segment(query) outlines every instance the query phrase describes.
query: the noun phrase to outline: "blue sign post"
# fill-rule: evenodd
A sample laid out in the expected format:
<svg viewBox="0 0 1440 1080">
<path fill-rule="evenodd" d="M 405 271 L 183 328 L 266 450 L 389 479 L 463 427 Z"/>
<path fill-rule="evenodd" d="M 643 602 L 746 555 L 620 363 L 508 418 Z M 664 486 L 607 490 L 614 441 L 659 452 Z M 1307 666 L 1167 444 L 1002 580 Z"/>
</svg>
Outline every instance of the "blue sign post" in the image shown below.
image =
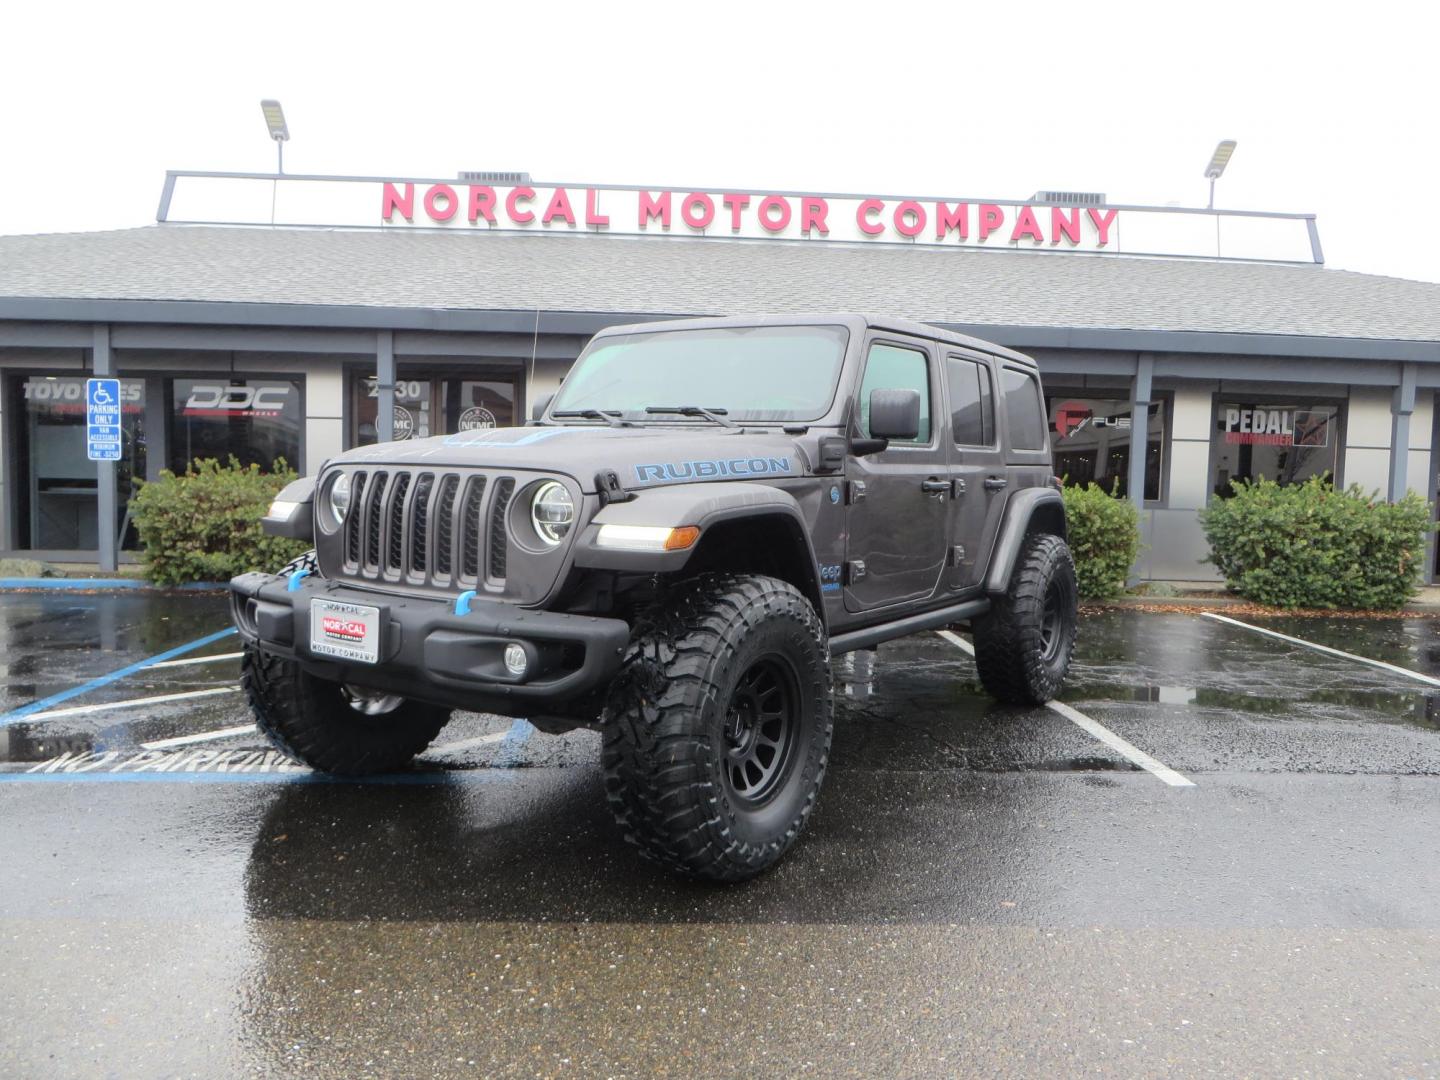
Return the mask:
<svg viewBox="0 0 1440 1080">
<path fill-rule="evenodd" d="M 120 380 L 112 378 L 92 378 L 87 380 L 86 401 L 87 425 L 87 458 L 96 461 L 118 461 L 122 455 L 121 422 L 121 401 Z"/>
</svg>

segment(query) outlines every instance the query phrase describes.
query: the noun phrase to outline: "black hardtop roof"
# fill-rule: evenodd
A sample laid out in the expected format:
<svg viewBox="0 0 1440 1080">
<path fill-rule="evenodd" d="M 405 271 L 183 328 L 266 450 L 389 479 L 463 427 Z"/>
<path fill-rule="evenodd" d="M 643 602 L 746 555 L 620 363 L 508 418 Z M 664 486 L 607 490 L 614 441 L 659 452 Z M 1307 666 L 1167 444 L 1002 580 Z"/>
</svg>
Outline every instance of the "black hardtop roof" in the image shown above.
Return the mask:
<svg viewBox="0 0 1440 1080">
<path fill-rule="evenodd" d="M 902 318 L 851 313 L 816 313 L 812 314 L 767 314 L 663 320 L 609 327 L 597 332 L 595 338 L 669 330 L 725 328 L 764 326 L 842 325 L 853 332 L 873 329 L 920 337 L 984 352 L 1034 367 L 1036 362 L 1026 355 L 996 344 L 931 325 Z"/>
</svg>

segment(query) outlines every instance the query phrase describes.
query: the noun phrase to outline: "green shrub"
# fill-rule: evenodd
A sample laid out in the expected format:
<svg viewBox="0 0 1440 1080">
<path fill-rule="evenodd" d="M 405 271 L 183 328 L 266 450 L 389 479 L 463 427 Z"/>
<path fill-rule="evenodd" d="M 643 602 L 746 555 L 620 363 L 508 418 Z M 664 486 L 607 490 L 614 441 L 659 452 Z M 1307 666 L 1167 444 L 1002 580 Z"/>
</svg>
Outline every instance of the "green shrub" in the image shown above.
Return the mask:
<svg viewBox="0 0 1440 1080">
<path fill-rule="evenodd" d="M 1428 504 L 1413 492 L 1393 505 L 1354 486 L 1338 492 L 1327 477 L 1315 477 L 1300 484 L 1283 486 L 1271 480 L 1232 483 L 1233 497 L 1217 501 L 1199 517 L 1212 551 L 1208 559 L 1218 567 L 1231 589 L 1256 602 L 1284 608 L 1397 609 L 1415 593 L 1420 580 L 1427 532 L 1432 529 Z"/>
<path fill-rule="evenodd" d="M 264 535 L 259 524 L 275 494 L 298 475 L 280 458 L 272 473 L 262 473 L 257 465 L 243 466 L 232 456 L 225 467 L 213 459 L 196 460 L 182 476 L 164 469 L 159 480 L 142 484 L 129 505 L 144 549 L 147 576 L 158 584 L 170 585 L 198 581 L 222 581 L 242 572 L 258 569 L 273 571 L 312 546 L 308 542 Z"/>
<path fill-rule="evenodd" d="M 1124 591 L 1129 572 L 1138 555 L 1140 544 L 1137 509 L 1131 501 L 1113 496 L 1093 481 L 1084 487 L 1066 487 L 1063 492 L 1066 509 L 1070 548 L 1075 560 L 1079 594 L 1083 599 L 1108 599 L 1116 597 Z"/>
</svg>

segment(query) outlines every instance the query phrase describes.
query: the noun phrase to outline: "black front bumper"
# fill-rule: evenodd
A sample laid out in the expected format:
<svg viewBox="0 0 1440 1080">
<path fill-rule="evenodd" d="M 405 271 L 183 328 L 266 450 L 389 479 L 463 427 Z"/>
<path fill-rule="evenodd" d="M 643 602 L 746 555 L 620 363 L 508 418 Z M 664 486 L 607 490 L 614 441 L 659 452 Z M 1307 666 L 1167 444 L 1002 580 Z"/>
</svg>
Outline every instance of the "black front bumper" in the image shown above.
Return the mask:
<svg viewBox="0 0 1440 1080">
<path fill-rule="evenodd" d="M 609 682 L 619 668 L 629 639 L 629 627 L 623 620 L 521 609 L 510 603 L 473 599 L 468 614 L 456 615 L 453 601 L 374 592 L 314 576 L 292 581 L 283 576 L 249 572 L 231 580 L 231 617 L 244 641 L 292 659 L 314 675 L 457 708 L 506 713 L 540 711 L 577 698 Z M 318 598 L 380 609 L 379 661 L 375 664 L 339 659 L 311 651 L 310 602 Z M 525 674 L 518 678 L 507 672 L 502 656 L 510 643 L 520 644 L 531 661 Z"/>
</svg>

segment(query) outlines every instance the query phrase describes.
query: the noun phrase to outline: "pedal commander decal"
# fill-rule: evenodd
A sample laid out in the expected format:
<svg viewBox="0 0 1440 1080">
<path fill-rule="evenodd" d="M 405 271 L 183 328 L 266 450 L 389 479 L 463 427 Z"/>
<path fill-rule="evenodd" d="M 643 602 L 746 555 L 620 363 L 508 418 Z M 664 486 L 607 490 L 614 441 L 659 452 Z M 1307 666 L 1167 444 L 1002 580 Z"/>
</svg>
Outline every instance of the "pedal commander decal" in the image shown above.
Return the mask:
<svg viewBox="0 0 1440 1080">
<path fill-rule="evenodd" d="M 749 458 L 713 459 L 660 463 L 638 464 L 634 466 L 637 483 L 648 483 L 720 477 L 744 477 L 764 475 L 793 475 L 792 461 L 785 457 L 753 457 Z"/>
</svg>

